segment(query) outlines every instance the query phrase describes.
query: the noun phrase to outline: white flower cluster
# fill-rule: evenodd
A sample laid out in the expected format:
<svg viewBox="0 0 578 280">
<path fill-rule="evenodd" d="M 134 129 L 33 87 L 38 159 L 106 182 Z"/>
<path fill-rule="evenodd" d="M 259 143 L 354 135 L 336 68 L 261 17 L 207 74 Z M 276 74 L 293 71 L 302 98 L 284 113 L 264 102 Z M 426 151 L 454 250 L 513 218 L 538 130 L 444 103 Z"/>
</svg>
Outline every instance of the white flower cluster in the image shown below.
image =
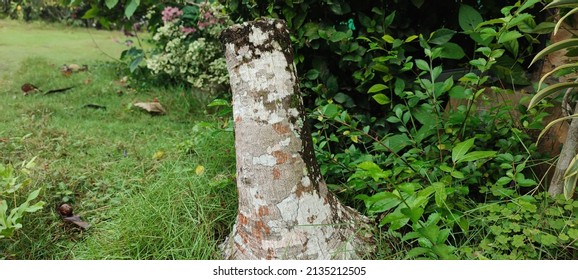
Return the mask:
<svg viewBox="0 0 578 280">
<path fill-rule="evenodd" d="M 165 21 L 163 26 L 159 27 L 153 37 L 153 41 L 157 44 L 158 48 L 156 53 L 151 56 L 146 60 L 147 68 L 151 70 L 154 74 L 165 74 L 170 76 L 173 80 L 185 81 L 189 83 L 194 87 L 212 93 L 217 90 L 221 90 L 228 87 L 228 76 L 222 49 L 218 37 L 221 31 L 225 28 L 225 24 L 215 24 L 209 25 L 201 30 L 196 31 L 195 36 L 183 31 L 185 27 L 177 20 Z"/>
</svg>

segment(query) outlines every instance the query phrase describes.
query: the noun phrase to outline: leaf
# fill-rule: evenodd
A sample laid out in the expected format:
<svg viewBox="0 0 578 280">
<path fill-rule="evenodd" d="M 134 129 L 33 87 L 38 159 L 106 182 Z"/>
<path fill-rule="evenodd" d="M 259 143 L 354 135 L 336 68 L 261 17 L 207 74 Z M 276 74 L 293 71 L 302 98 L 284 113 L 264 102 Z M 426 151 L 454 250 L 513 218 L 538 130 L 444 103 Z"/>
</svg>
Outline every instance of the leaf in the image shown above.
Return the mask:
<svg viewBox="0 0 578 280">
<path fill-rule="evenodd" d="M 386 34 L 382 36 L 382 40 L 383 40 L 387 43 L 391 44 L 396 40 L 390 35 Z"/>
<path fill-rule="evenodd" d="M 524 3 L 520 6 L 516 12 L 516 13 L 520 13 L 525 10 L 532 7 L 536 4 L 542 1 L 540 0 L 526 0 L 528 1 L 524 1 Z"/>
<path fill-rule="evenodd" d="M 531 62 L 530 66 L 540 59 L 550 54 L 551 53 L 561 50 L 576 47 L 578 47 L 578 38 L 572 38 L 574 39 L 569 39 L 557 42 L 553 44 L 548 46 L 538 53 Z"/>
<path fill-rule="evenodd" d="M 446 199 L 447 199 L 447 194 L 445 190 L 445 186 L 443 183 L 439 182 L 436 182 L 431 185 L 434 187 L 435 191 L 435 201 L 437 206 L 441 208 L 444 207 Z"/>
<path fill-rule="evenodd" d="M 554 84 L 538 91 L 532 98 L 528 106 L 528 110 L 534 107 L 538 102 L 545 98 L 549 96 L 557 93 L 562 90 L 570 88 L 574 88 L 578 87 L 578 82 L 562 82 L 564 83 L 560 83 Z"/>
<path fill-rule="evenodd" d="M 542 87 L 543 82 L 550 76 L 555 73 L 564 70 L 571 70 L 575 71 L 578 70 L 578 63 L 565 63 L 567 64 L 563 64 L 555 68 L 547 73 L 543 75 L 539 81 L 538 85 L 538 89 L 541 89 Z"/>
<path fill-rule="evenodd" d="M 576 0 L 554 0 L 543 8 L 543 10 L 553 8 L 557 8 L 570 6 L 573 7 L 577 4 L 578 4 Z"/>
<path fill-rule="evenodd" d="M 464 155 L 462 158 L 457 161 L 457 163 L 464 162 L 469 162 L 474 161 L 485 158 L 493 157 L 496 153 L 495 151 L 474 151 Z"/>
<path fill-rule="evenodd" d="M 416 66 L 421 70 L 428 71 L 430 70 L 429 65 L 425 60 L 420 59 L 416 59 L 415 62 Z"/>
<path fill-rule="evenodd" d="M 333 104 L 328 104 L 323 107 L 323 113 L 326 117 L 331 119 L 337 116 L 339 112 L 339 109 L 337 105 Z"/>
<path fill-rule="evenodd" d="M 335 0 L 331 1 L 327 1 L 327 4 L 332 12 L 337 15 L 343 15 L 348 13 L 352 11 L 351 10 L 350 6 L 346 1 L 340 0 Z"/>
<path fill-rule="evenodd" d="M 412 249 L 406 254 L 405 259 L 413 259 L 420 256 L 425 255 L 426 255 L 431 252 L 431 249 L 427 248 L 420 247 L 416 247 Z"/>
<path fill-rule="evenodd" d="M 390 230 L 396 230 L 406 225 L 409 220 L 405 215 L 398 211 L 395 211 L 385 216 L 380 222 L 380 226 L 382 226 L 388 223 L 390 223 L 389 231 Z"/>
<path fill-rule="evenodd" d="M 415 7 L 420 8 L 422 8 L 420 7 L 424 4 L 425 0 L 411 0 L 412 3 Z"/>
<path fill-rule="evenodd" d="M 439 45 L 443 44 L 448 43 L 451 39 L 457 32 L 453 30 L 445 28 L 441 28 L 431 33 L 430 37 L 431 38 L 427 41 L 432 44 Z"/>
<path fill-rule="evenodd" d="M 460 161 L 473 145 L 474 143 L 475 138 L 471 138 L 467 140 L 466 140 L 455 145 L 453 149 L 452 150 L 452 162 L 456 163 Z"/>
<path fill-rule="evenodd" d="M 436 48 L 441 48 L 440 58 L 455 59 L 460 59 L 464 57 L 465 53 L 461 46 L 458 46 L 460 45 L 454 43 L 448 42 Z"/>
<path fill-rule="evenodd" d="M 572 198 L 574 194 L 576 186 L 576 184 L 578 181 L 578 155 L 576 155 L 572 160 L 569 165 L 564 175 L 564 191 L 563 189 L 564 197 L 568 200 Z"/>
<path fill-rule="evenodd" d="M 416 222 L 420 219 L 424 212 L 424 209 L 419 207 L 415 207 L 417 208 L 404 208 L 400 210 L 402 214 L 403 214 L 409 218 L 414 223 L 418 223 Z"/>
<path fill-rule="evenodd" d="M 379 104 L 382 105 L 389 104 L 391 102 L 389 98 L 385 95 L 380 93 L 372 96 L 375 101 Z"/>
<path fill-rule="evenodd" d="M 115 7 L 117 4 L 119 0 L 106 0 L 105 3 L 107 7 L 107 8 L 111 9 Z"/>
<path fill-rule="evenodd" d="M 483 19 L 480 13 L 474 8 L 468 5 L 462 4 L 460 7 L 458 16 L 459 18 L 459 24 L 463 31 L 473 31 L 478 25 L 479 24 L 483 22 Z"/>
<path fill-rule="evenodd" d="M 320 74 L 320 71 L 316 69 L 312 69 L 308 71 L 305 76 L 306 76 L 306 78 L 310 80 L 314 80 L 318 78 Z"/>
<path fill-rule="evenodd" d="M 163 107 L 159 102 L 140 102 L 138 103 L 134 103 L 133 106 L 137 107 L 146 111 L 152 114 L 166 114 L 166 110 Z"/>
<path fill-rule="evenodd" d="M 541 34 L 548 34 L 552 33 L 554 28 L 555 28 L 555 23 L 553 22 L 540 22 L 532 31 L 532 33 Z"/>
<path fill-rule="evenodd" d="M 227 100 L 221 99 L 215 99 L 206 106 L 210 107 L 225 106 L 230 106 L 229 102 Z"/>
<path fill-rule="evenodd" d="M 97 6 L 95 6 L 93 7 L 87 11 L 86 11 L 82 17 L 82 19 L 92 19 L 97 17 L 100 11 Z"/>
<path fill-rule="evenodd" d="M 129 65 L 129 69 L 131 73 L 135 73 L 134 72 L 139 66 L 142 61 L 143 61 L 144 57 L 141 55 L 134 58 Z"/>
<path fill-rule="evenodd" d="M 368 91 L 368 93 L 372 93 L 379 92 L 388 88 L 388 86 L 383 84 L 376 84 L 372 86 Z"/>
<path fill-rule="evenodd" d="M 366 206 L 369 214 L 375 214 L 385 212 L 399 205 L 402 201 L 395 195 L 390 192 L 381 192 L 369 197 L 363 199 Z"/>
<path fill-rule="evenodd" d="M 513 30 L 514 31 L 509 31 L 501 34 L 498 39 L 498 43 L 504 43 L 515 40 L 523 36 L 520 32 Z"/>
<path fill-rule="evenodd" d="M 578 7 L 574 8 L 568 12 L 558 20 L 554 28 L 553 34 L 554 33 L 555 35 L 558 31 L 560 27 L 563 23 L 565 19 L 566 19 L 572 15 L 578 12 Z M 576 4 L 578 4 L 577 2 Z"/>
<path fill-rule="evenodd" d="M 162 150 L 158 150 L 160 151 L 156 151 L 153 155 L 152 158 L 155 160 L 159 160 L 163 158 L 164 158 L 165 154 L 166 153 Z"/>
<path fill-rule="evenodd" d="M 195 170 L 195 174 L 199 176 L 203 175 L 205 171 L 205 167 L 201 165 L 197 165 L 199 166 L 196 166 Z"/>
<path fill-rule="evenodd" d="M 36 203 L 27 207 L 25 210 L 26 212 L 31 213 L 35 212 L 42 209 L 45 204 L 45 202 L 44 201 L 40 201 Z"/>
<path fill-rule="evenodd" d="M 411 141 L 406 134 L 398 134 L 396 135 L 390 136 L 379 142 L 374 143 L 374 148 L 377 150 L 384 150 L 388 151 L 388 147 L 390 149 L 394 152 L 396 153 L 398 152 L 405 147 L 411 144 Z M 386 146 L 387 148 L 385 148 L 382 146 Z"/>
<path fill-rule="evenodd" d="M 127 18 L 131 18 L 134 13 L 140 4 L 140 0 L 130 0 L 130 1 L 125 8 L 125 13 L 124 13 Z"/>
<path fill-rule="evenodd" d="M 34 191 L 29 194 L 27 198 L 26 202 L 29 202 L 35 199 L 39 194 L 41 190 L 42 189 L 38 189 Z"/>
<path fill-rule="evenodd" d="M 567 116 L 565 117 L 559 118 L 547 124 L 544 128 L 540 133 L 536 141 L 536 143 L 538 143 L 543 135 L 553 126 L 560 122 L 568 120 L 574 118 L 578 118 L 578 114 L 574 114 L 574 115 Z"/>
</svg>

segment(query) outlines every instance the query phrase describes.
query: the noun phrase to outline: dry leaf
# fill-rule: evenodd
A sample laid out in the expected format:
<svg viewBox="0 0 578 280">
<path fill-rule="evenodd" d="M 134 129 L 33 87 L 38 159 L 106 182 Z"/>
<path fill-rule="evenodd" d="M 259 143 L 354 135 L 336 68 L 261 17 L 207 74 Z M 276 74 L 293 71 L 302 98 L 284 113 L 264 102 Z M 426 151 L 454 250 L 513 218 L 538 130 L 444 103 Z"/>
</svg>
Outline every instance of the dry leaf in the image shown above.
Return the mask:
<svg viewBox="0 0 578 280">
<path fill-rule="evenodd" d="M 41 91 L 39 89 L 39 88 L 34 85 L 29 83 L 26 83 L 21 86 L 21 89 L 24 95 L 26 95 L 37 92 Z"/>
<path fill-rule="evenodd" d="M 162 159 L 163 157 L 164 159 L 165 153 L 165 152 L 161 150 L 160 150 L 156 152 L 155 152 L 153 156 L 153 159 L 158 160 Z"/>
<path fill-rule="evenodd" d="M 76 73 L 81 72 L 88 71 L 88 65 L 84 64 L 85 65 L 80 66 L 76 64 L 71 64 L 69 65 L 65 64 L 59 68 L 60 71 L 63 75 L 68 76 L 72 75 L 72 73 Z"/>
<path fill-rule="evenodd" d="M 204 174 L 205 170 L 204 166 L 200 165 L 198 165 L 195 169 L 195 173 L 200 176 L 200 175 Z"/>
<path fill-rule="evenodd" d="M 141 102 L 137 103 L 134 103 L 133 106 L 140 108 L 152 114 L 166 114 L 166 111 L 159 102 Z"/>
</svg>

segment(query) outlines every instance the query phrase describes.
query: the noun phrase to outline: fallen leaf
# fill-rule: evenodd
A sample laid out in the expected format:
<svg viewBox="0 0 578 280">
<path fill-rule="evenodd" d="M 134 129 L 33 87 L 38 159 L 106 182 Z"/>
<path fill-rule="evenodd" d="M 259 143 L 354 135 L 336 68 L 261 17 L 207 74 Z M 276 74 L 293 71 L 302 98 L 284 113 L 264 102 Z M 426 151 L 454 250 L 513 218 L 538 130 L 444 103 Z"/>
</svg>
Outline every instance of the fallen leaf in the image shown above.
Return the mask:
<svg viewBox="0 0 578 280">
<path fill-rule="evenodd" d="M 29 83 L 26 83 L 21 86 L 21 89 L 24 95 L 26 95 L 37 92 L 41 91 L 39 89 L 39 88 L 34 85 Z"/>
<path fill-rule="evenodd" d="M 69 76 L 75 73 L 81 72 L 88 71 L 88 65 L 84 64 L 85 65 L 80 66 L 76 64 L 72 64 L 68 65 L 67 64 L 63 64 L 59 69 L 62 74 L 66 76 Z"/>
<path fill-rule="evenodd" d="M 195 169 L 195 173 L 200 176 L 200 175 L 204 174 L 205 170 L 204 166 L 200 165 L 198 165 Z"/>
<path fill-rule="evenodd" d="M 140 108 L 152 114 L 166 114 L 166 110 L 164 109 L 160 103 L 156 102 L 141 102 L 137 103 L 134 103 L 133 106 Z"/>
<path fill-rule="evenodd" d="M 165 153 L 165 152 L 161 150 L 160 150 L 156 152 L 155 152 L 153 156 L 153 159 L 158 160 L 162 159 L 163 157 L 164 159 Z"/>
</svg>

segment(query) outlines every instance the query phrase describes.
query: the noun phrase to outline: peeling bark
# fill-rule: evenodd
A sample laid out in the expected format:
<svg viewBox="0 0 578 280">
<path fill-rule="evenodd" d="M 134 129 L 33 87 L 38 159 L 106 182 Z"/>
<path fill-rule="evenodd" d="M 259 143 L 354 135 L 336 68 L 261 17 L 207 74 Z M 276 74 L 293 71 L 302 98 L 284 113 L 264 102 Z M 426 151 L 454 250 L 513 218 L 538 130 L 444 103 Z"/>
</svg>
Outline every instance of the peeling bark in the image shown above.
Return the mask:
<svg viewBox="0 0 578 280">
<path fill-rule="evenodd" d="M 329 192 L 316 163 L 310 132 L 307 126 L 294 63 L 289 34 L 284 21 L 268 19 L 233 26 L 223 32 L 221 38 L 225 46 L 225 53 L 233 97 L 233 111 L 235 126 L 235 137 L 239 207 L 236 222 L 232 233 L 222 245 L 223 254 L 226 259 L 358 259 L 367 256 L 373 250 L 373 238 L 367 218 L 351 208 L 344 206 Z"/>
</svg>

